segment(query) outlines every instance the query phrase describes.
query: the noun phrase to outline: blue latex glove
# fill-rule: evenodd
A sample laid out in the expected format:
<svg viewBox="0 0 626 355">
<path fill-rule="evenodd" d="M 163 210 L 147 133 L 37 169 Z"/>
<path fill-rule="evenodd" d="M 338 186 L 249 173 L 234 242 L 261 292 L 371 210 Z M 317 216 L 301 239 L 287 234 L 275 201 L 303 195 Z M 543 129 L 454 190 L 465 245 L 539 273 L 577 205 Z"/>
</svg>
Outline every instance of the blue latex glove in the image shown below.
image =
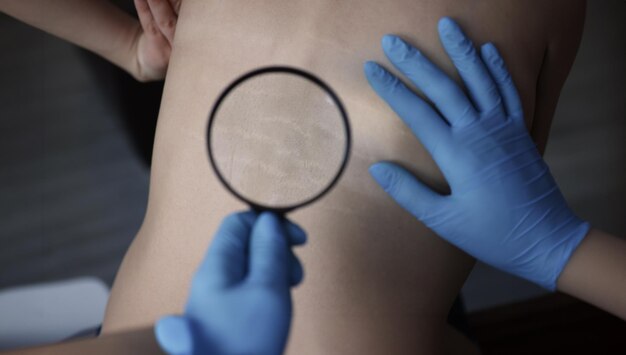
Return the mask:
<svg viewBox="0 0 626 355">
<path fill-rule="evenodd" d="M 442 44 L 456 67 L 469 93 L 469 98 L 458 85 L 417 50 L 397 37 L 389 35 L 383 38 L 382 45 L 389 61 L 435 104 L 437 111 L 381 66 L 372 62 L 365 63 L 365 73 L 372 87 L 406 123 L 430 153 L 450 185 L 451 194 L 444 196 L 433 191 L 400 166 L 386 161 L 372 165 L 369 171 L 380 185 L 402 206 L 443 238 L 484 262 L 553 290 L 559 275 L 573 252 L 589 230 L 589 225 L 574 215 L 568 206 L 526 129 L 520 100 L 512 79 L 494 45 L 490 43 L 483 45 L 479 54 L 455 22 L 445 17 L 438 24 Z"/>
<path fill-rule="evenodd" d="M 292 308 L 290 288 L 300 283 L 303 277 L 303 270 L 299 261 L 291 251 L 289 245 L 300 245 L 306 242 L 305 232 L 299 227 L 270 213 L 245 212 L 231 215 L 224 220 L 214 238 L 207 255 L 193 279 L 191 291 L 184 315 L 163 317 L 154 327 L 158 342 L 165 351 L 171 354 L 273 354 L 282 354 L 288 337 Z"/>
</svg>

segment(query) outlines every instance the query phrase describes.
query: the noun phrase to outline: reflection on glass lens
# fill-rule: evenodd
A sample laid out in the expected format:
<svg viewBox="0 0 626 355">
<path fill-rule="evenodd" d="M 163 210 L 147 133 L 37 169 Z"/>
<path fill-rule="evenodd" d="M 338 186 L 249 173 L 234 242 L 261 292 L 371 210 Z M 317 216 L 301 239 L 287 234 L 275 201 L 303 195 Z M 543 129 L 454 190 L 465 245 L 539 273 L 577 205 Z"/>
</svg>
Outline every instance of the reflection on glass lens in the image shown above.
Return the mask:
<svg viewBox="0 0 626 355">
<path fill-rule="evenodd" d="M 336 102 L 323 88 L 305 77 L 283 72 L 270 72 L 253 76 L 241 82 L 225 96 L 214 114 L 209 139 L 213 157 L 218 172 L 231 188 L 246 199 L 256 204 L 276 208 L 282 208 L 299 204 L 315 197 L 331 183 L 341 168 L 348 145 L 348 127 Z"/>
</svg>

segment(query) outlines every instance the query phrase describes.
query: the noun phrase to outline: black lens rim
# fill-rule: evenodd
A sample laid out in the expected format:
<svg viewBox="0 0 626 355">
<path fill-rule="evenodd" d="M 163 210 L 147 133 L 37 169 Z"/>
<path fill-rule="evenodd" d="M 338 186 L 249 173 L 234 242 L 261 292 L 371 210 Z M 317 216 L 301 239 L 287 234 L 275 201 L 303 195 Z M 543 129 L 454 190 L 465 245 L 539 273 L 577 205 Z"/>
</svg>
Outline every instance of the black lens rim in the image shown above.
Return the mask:
<svg viewBox="0 0 626 355">
<path fill-rule="evenodd" d="M 298 68 L 286 66 L 268 66 L 253 70 L 244 74 L 232 82 L 222 91 L 210 112 L 207 130 L 207 148 L 210 163 L 219 180 L 226 189 L 239 199 L 250 206 L 254 211 L 267 211 L 274 212 L 281 215 L 310 204 L 318 200 L 329 192 L 336 184 L 347 167 L 352 145 L 351 136 L 351 130 L 347 113 L 344 106 L 339 97 L 329 85 L 313 74 L 304 70 Z M 282 73 L 293 74 L 304 78 L 317 85 L 329 95 L 339 110 L 345 128 L 346 148 L 342 162 L 337 172 L 331 181 L 319 193 L 308 199 L 292 205 L 280 206 L 274 207 L 257 203 L 245 197 L 234 189 L 223 176 L 218 167 L 211 148 L 211 132 L 215 118 L 220 106 L 229 93 L 242 83 L 249 79 L 258 75 L 263 75 L 270 73 Z"/>
</svg>

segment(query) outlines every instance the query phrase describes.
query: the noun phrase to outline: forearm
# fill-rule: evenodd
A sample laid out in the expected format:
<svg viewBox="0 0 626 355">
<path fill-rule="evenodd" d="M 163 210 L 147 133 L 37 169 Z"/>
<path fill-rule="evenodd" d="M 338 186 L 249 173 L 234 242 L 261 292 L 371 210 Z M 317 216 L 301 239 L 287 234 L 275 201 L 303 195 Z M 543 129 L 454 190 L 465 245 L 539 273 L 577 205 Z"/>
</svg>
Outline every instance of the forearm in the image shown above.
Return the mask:
<svg viewBox="0 0 626 355">
<path fill-rule="evenodd" d="M 17 349 L 12 351 L 0 352 L 3 355 L 52 355 L 61 354 L 65 355 L 80 354 L 134 354 L 162 354 L 154 336 L 154 332 L 152 328 L 145 328 L 127 332 L 122 332 L 95 338 L 84 339 L 68 342 L 24 349 Z"/>
<path fill-rule="evenodd" d="M 138 37 L 141 33 L 141 27 L 139 22 L 106 0 L 58 0 L 54 1 L 46 0 L 0 0 L 0 10 L 5 13 L 28 24 L 89 50 L 103 57 L 126 71 L 135 77 L 138 77 L 138 67 L 136 46 Z"/>
<path fill-rule="evenodd" d="M 581 299 L 622 318 L 626 320 L 626 241 L 596 229 L 592 229 L 573 254 L 558 279 L 557 286 L 559 290 Z"/>
</svg>

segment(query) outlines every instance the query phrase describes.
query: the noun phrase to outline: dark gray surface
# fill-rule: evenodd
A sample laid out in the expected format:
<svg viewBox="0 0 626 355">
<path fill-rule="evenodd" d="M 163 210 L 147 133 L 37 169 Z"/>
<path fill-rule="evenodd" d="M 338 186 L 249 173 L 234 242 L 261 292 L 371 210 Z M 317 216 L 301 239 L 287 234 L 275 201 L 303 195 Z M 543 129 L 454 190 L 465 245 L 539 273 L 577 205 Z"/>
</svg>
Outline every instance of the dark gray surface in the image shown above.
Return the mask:
<svg viewBox="0 0 626 355">
<path fill-rule="evenodd" d="M 87 275 L 98 276 L 110 285 L 122 258 L 143 217 L 147 195 L 148 172 L 136 159 L 116 119 L 116 108 L 106 101 L 78 50 L 66 43 L 0 14 L 0 161 L 0 287 Z"/>
</svg>

